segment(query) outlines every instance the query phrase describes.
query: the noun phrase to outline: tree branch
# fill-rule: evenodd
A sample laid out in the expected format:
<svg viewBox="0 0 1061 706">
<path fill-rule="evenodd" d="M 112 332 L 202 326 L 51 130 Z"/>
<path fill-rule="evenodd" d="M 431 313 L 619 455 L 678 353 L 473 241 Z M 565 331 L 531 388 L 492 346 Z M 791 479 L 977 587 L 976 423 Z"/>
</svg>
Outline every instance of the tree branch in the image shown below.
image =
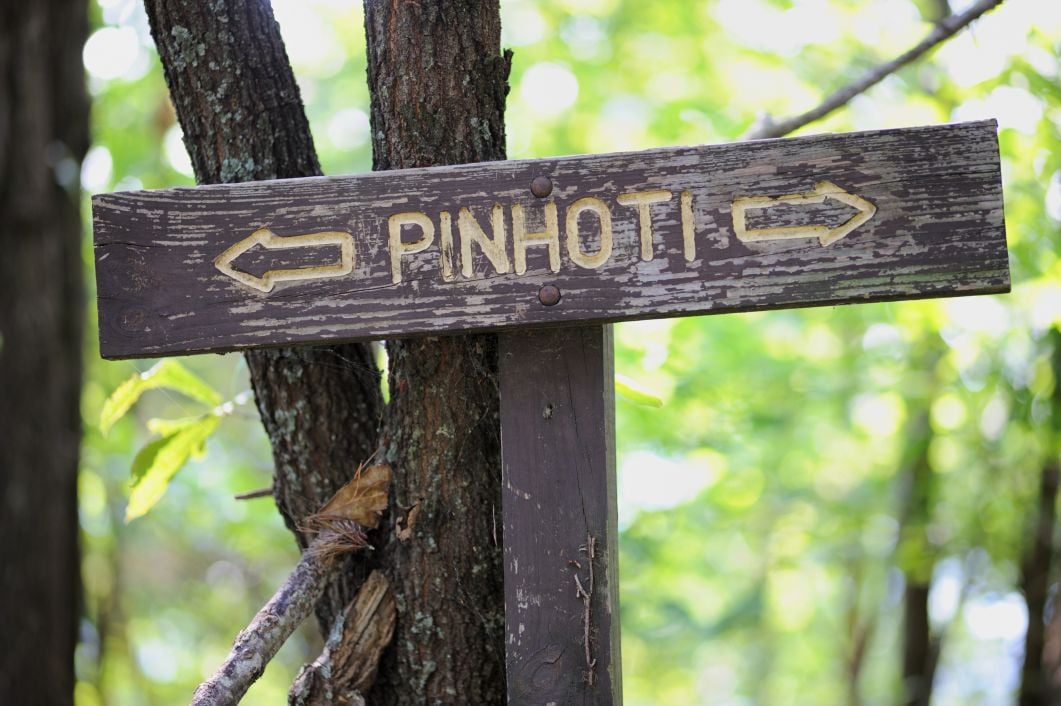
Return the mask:
<svg viewBox="0 0 1061 706">
<path fill-rule="evenodd" d="M 239 633 L 228 656 L 212 677 L 200 685 L 194 695 L 191 706 L 229 706 L 238 703 L 248 689 L 262 674 L 267 664 L 297 627 L 312 613 L 315 604 L 336 570 L 336 562 L 311 548 L 303 553 L 298 564 L 284 583 L 244 630 Z"/>
<path fill-rule="evenodd" d="M 768 115 L 761 125 L 752 128 L 742 139 L 758 139 L 782 137 L 808 124 L 823 118 L 903 67 L 913 62 L 957 33 L 987 12 L 1002 4 L 1003 0 L 981 0 L 963 12 L 946 17 L 938 22 L 930 33 L 918 44 L 898 57 L 878 65 L 853 82 L 831 94 L 818 106 L 806 112 L 778 123 L 771 121 Z"/>
<path fill-rule="evenodd" d="M 235 500 L 246 500 L 272 496 L 274 491 L 273 485 L 269 487 L 236 494 L 234 497 Z"/>
</svg>

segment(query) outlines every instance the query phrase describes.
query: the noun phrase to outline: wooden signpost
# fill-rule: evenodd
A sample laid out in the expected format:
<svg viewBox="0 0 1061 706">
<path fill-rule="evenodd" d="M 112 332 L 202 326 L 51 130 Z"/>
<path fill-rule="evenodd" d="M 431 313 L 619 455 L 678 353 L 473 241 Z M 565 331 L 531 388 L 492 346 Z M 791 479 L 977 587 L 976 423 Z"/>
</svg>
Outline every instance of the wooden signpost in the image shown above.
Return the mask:
<svg viewBox="0 0 1061 706">
<path fill-rule="evenodd" d="M 997 138 L 994 121 L 619 154 L 477 164 L 365 174 L 100 195 L 93 202 L 101 349 L 104 357 L 117 358 L 233 350 L 254 347 L 500 330 L 503 501 L 509 704 L 620 703 L 611 335 L 609 321 L 1008 291 L 1009 279 Z"/>
</svg>

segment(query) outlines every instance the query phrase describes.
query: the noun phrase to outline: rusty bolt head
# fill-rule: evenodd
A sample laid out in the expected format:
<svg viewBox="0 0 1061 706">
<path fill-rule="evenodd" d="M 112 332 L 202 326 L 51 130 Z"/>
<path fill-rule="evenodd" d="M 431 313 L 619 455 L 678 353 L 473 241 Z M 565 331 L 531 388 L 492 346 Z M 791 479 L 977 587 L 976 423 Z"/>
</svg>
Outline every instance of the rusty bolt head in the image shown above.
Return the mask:
<svg viewBox="0 0 1061 706">
<path fill-rule="evenodd" d="M 538 198 L 545 198 L 551 194 L 553 186 L 551 179 L 544 175 L 533 178 L 531 185 L 531 191 L 534 196 Z"/>
<path fill-rule="evenodd" d="M 561 294 L 559 288 L 554 285 L 544 285 L 539 289 L 538 297 L 541 304 L 545 306 L 553 306 L 560 302 Z"/>
</svg>

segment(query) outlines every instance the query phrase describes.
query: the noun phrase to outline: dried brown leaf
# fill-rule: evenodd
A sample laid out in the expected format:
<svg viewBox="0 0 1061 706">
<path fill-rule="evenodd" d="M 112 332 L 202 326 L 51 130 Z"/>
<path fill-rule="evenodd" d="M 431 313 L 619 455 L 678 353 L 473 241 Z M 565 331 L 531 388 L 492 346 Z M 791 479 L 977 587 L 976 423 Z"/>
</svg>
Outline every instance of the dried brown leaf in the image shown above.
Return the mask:
<svg viewBox="0 0 1061 706">
<path fill-rule="evenodd" d="M 341 517 L 352 521 L 364 527 L 373 529 L 378 526 L 381 514 L 388 507 L 389 490 L 392 474 L 390 466 L 382 464 L 359 468 L 355 476 L 334 495 L 316 514 L 320 516 Z"/>
</svg>

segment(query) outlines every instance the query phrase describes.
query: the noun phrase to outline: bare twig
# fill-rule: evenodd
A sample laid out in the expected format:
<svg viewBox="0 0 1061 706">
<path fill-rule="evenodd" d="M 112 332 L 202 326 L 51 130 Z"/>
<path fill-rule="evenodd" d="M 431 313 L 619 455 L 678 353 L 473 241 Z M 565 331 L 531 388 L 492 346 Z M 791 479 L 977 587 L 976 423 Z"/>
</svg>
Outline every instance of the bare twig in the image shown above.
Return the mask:
<svg viewBox="0 0 1061 706">
<path fill-rule="evenodd" d="M 273 494 L 273 486 L 237 494 L 234 497 L 235 500 L 246 500 L 270 496 Z"/>
<path fill-rule="evenodd" d="M 816 107 L 802 114 L 776 123 L 768 119 L 745 135 L 743 139 L 759 139 L 781 137 L 828 115 L 903 67 L 919 58 L 967 26 L 987 12 L 1001 4 L 1005 0 L 980 0 L 963 12 L 946 17 L 938 22 L 930 33 L 917 45 L 892 60 L 877 65 L 857 80 L 834 92 Z"/>
<path fill-rule="evenodd" d="M 596 676 L 595 669 L 596 659 L 592 657 L 591 640 L 592 627 L 591 618 L 592 597 L 594 592 L 594 567 L 596 538 L 589 534 L 586 544 L 580 549 L 587 555 L 588 563 L 588 578 L 587 585 L 584 585 L 577 574 L 574 578 L 576 586 L 576 596 L 583 601 L 583 622 L 584 632 L 583 639 L 584 653 L 587 670 L 585 674 L 585 682 L 591 686 L 595 684 Z M 577 568 L 581 568 L 580 563 L 572 561 L 572 565 Z"/>
<path fill-rule="evenodd" d="M 292 633 L 312 611 L 337 566 L 317 552 L 307 550 L 302 555 L 300 561 L 284 583 L 244 630 L 239 633 L 228 656 L 212 677 L 200 685 L 194 695 L 191 706 L 230 706 L 238 703 L 251 685 L 260 677 L 268 663 Z"/>
</svg>

